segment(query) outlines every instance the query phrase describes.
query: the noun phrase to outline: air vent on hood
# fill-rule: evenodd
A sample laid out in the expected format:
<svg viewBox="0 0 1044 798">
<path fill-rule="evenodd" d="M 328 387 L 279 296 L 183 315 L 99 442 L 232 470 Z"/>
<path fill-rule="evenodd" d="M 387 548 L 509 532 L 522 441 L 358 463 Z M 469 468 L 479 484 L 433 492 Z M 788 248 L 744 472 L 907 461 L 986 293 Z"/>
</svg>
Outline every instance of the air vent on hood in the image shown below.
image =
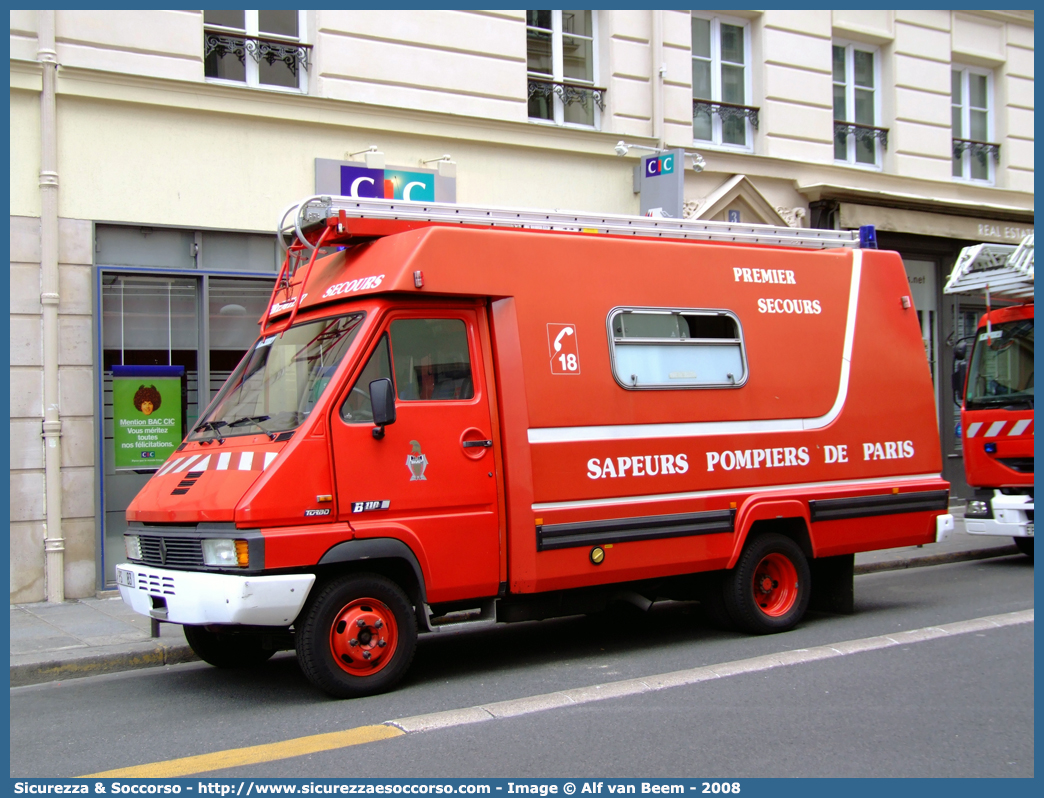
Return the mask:
<svg viewBox="0 0 1044 798">
<path fill-rule="evenodd" d="M 188 491 L 204 473 L 203 471 L 193 471 L 187 473 L 185 477 L 180 481 L 176 487 L 171 493 L 171 495 L 183 495 L 188 492 Z"/>
</svg>

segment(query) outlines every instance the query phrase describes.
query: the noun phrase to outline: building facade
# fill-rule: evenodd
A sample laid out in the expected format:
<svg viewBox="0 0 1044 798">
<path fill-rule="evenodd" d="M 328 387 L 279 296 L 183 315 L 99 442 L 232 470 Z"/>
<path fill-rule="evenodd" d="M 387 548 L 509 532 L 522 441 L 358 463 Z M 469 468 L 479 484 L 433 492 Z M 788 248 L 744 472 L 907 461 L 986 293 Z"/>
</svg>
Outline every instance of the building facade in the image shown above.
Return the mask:
<svg viewBox="0 0 1044 798">
<path fill-rule="evenodd" d="M 180 425 L 192 423 L 250 344 L 278 267 L 273 230 L 287 204 L 321 191 L 321 162 L 430 175 L 457 202 L 634 214 L 641 208 L 634 165 L 647 149 L 679 149 L 702 158 L 702 172 L 685 160 L 682 213 L 690 218 L 836 228 L 876 225 L 880 244 L 903 253 L 936 385 L 946 474 L 958 494 L 965 488 L 950 383 L 952 341 L 974 322 L 975 304 L 959 306 L 940 291 L 959 248 L 983 241 L 1016 242 L 1033 227 L 1033 12 L 935 11 L 11 11 L 11 601 L 20 602 L 87 596 L 112 586 L 114 564 L 122 559 L 123 511 L 152 469 L 128 466 L 115 452 L 114 369 L 160 369 L 181 379 Z"/>
</svg>

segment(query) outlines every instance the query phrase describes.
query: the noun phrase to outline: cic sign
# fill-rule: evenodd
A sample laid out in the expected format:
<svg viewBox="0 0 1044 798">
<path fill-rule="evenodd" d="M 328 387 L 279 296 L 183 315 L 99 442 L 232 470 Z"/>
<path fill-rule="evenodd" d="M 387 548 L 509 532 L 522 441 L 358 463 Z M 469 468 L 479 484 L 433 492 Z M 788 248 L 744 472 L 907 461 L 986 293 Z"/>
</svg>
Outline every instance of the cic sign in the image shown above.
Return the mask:
<svg viewBox="0 0 1044 798">
<path fill-rule="evenodd" d="M 652 214 L 681 219 L 683 215 L 684 149 L 674 149 L 666 152 L 643 156 L 639 165 L 636 169 L 637 187 L 640 193 L 640 211 L 643 216 Z"/>
<path fill-rule="evenodd" d="M 316 158 L 316 194 L 352 197 L 375 198 L 428 202 L 456 202 L 456 178 L 441 176 L 435 169 L 397 167 L 380 169 L 369 168 L 357 161 L 340 161 Z"/>
</svg>

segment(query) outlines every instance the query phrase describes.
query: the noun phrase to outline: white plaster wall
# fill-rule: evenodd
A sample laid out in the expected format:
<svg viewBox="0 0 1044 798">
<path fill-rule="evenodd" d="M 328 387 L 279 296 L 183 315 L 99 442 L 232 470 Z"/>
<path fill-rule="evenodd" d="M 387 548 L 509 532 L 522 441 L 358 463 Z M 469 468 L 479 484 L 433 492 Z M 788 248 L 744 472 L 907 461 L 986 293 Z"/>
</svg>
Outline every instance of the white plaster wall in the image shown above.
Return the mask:
<svg viewBox="0 0 1044 798">
<path fill-rule="evenodd" d="M 804 12 L 766 11 L 761 21 L 760 38 L 762 58 L 759 68 L 762 76 L 763 96 L 759 153 L 772 157 L 811 163 L 833 163 L 833 128 L 831 66 L 831 18 L 829 12 L 808 11 Z"/>
<path fill-rule="evenodd" d="M 42 323 L 39 235 L 39 218 L 11 216 L 10 311 L 11 346 L 10 473 L 11 573 L 11 602 L 42 601 L 45 595 L 43 546 L 44 530 L 44 467 L 42 431 L 43 412 Z M 92 251 L 92 225 L 84 220 L 61 219 L 59 223 L 59 402 L 62 425 L 62 530 L 65 541 L 65 591 L 68 598 L 87 597 L 95 593 L 95 539 L 94 499 L 95 491 L 91 273 Z"/>
<path fill-rule="evenodd" d="M 419 9 L 410 11 L 317 11 L 315 58 L 320 96 L 338 99 L 486 118 L 525 121 L 527 114 L 525 12 L 501 12 L 443 11 Z"/>
<path fill-rule="evenodd" d="M 170 103 L 169 114 L 143 112 L 143 139 L 160 148 L 145 157 L 131 150 L 138 162 L 114 170 L 108 157 L 94 170 L 76 160 L 72 168 L 90 180 L 103 168 L 102 182 L 125 195 L 134 172 L 155 178 L 173 222 L 197 207 L 226 219 L 235 215 L 200 200 L 192 186 L 173 186 L 169 177 L 141 159 L 148 156 L 161 163 L 187 139 L 188 161 L 223 174 L 245 166 L 236 153 L 248 144 L 260 161 L 286 170 L 288 195 L 307 191 L 312 171 L 292 155 L 272 151 L 293 148 L 304 154 L 328 138 L 310 125 L 341 127 L 346 146 L 326 158 L 369 145 L 366 127 L 381 129 L 390 113 L 425 114 L 474 126 L 517 123 L 510 143 L 555 151 L 571 147 L 570 135 L 527 122 L 524 11 L 418 11 L 326 10 L 309 12 L 305 38 L 313 44 L 310 95 L 210 86 L 193 100 Z M 833 165 L 830 54 L 832 40 L 842 37 L 879 46 L 882 66 L 882 125 L 891 128 L 883 172 L 918 181 L 949 180 L 948 69 L 953 61 L 985 65 L 995 70 L 995 121 L 1003 151 L 998 186 L 1029 192 L 1033 170 L 1033 29 L 983 12 L 845 10 L 728 12 L 749 19 L 755 59 L 751 67 L 755 101 L 763 108 L 752 162 L 762 156 L 794 162 L 801 172 Z M 185 94 L 191 84 L 202 85 L 202 16 L 200 11 L 66 11 L 57 12 L 59 58 L 70 79 L 84 77 L 70 70 L 97 70 L 172 81 L 171 90 Z M 647 10 L 599 11 L 599 82 L 609 88 L 601 126 L 606 137 L 651 136 L 651 13 Z M 673 146 L 692 146 L 689 11 L 664 11 L 665 139 Z M 38 214 L 32 159 L 16 159 L 14 153 L 31 152 L 34 113 L 26 75 L 12 94 L 12 212 Z M 35 11 L 11 11 L 11 56 L 22 63 L 35 59 Z M 434 138 L 483 140 L 476 131 L 434 131 L 417 117 L 394 126 L 402 135 L 432 133 Z M 141 87 L 112 83 L 108 92 L 111 101 L 164 105 Z M 261 198 L 253 230 L 269 227 L 267 189 L 248 176 L 250 194 Z M 237 130 L 225 120 L 212 122 L 213 110 L 244 114 L 255 129 Z M 68 157 L 80 159 L 100 141 L 90 136 L 66 145 Z M 256 118 L 285 119 L 286 127 L 264 126 L 264 136 L 256 131 Z M 100 120 L 86 130 L 110 129 L 99 135 L 109 137 L 114 124 Z M 588 139 L 579 149 L 587 153 L 604 146 Z M 84 216 L 79 208 L 62 207 L 63 215 Z M 125 116 L 108 107 L 99 115 Z M 485 140 L 508 143 L 496 133 Z M 351 110 L 365 109 L 353 122 Z M 573 187 L 568 198 L 584 196 Z"/>
</svg>

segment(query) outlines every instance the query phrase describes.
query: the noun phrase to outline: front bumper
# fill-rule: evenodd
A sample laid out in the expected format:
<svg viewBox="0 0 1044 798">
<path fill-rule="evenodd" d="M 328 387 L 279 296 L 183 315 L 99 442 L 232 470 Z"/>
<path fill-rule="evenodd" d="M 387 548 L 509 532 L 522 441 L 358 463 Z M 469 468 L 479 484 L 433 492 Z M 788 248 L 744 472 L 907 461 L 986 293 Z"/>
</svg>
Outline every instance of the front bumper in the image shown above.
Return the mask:
<svg viewBox="0 0 1044 798">
<path fill-rule="evenodd" d="M 993 496 L 988 500 L 993 518 L 965 517 L 965 529 L 969 534 L 978 535 L 1016 537 L 1034 537 L 1033 517 L 1034 505 L 1033 497 L 1026 495 L 1007 495 L 995 490 Z"/>
<path fill-rule="evenodd" d="M 936 542 L 942 542 L 950 538 L 954 531 L 954 518 L 952 514 L 947 513 L 936 517 Z"/>
<path fill-rule="evenodd" d="M 293 623 L 303 606 L 316 577 L 312 574 L 261 576 L 245 576 L 172 570 L 128 563 L 116 565 L 120 594 L 124 601 L 138 613 L 169 622 L 194 625 L 225 624 L 285 627 Z"/>
</svg>

